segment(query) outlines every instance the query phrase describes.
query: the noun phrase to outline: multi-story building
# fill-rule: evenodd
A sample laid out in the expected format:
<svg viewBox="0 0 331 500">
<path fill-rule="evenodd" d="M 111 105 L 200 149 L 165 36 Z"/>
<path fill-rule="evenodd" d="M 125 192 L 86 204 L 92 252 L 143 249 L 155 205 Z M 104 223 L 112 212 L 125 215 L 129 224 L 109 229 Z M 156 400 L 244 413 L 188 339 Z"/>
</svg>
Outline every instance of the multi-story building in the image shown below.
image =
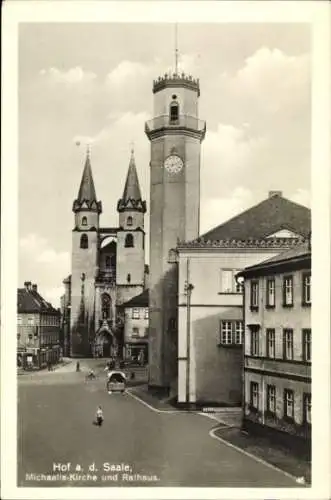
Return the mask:
<svg viewBox="0 0 331 500">
<path fill-rule="evenodd" d="M 191 242 L 180 242 L 173 254 L 178 263 L 179 282 L 178 291 L 178 402 L 184 405 L 242 405 L 242 373 L 243 301 L 242 287 L 235 281 L 235 276 L 239 271 L 277 255 L 282 251 L 297 245 L 310 231 L 310 210 L 283 197 L 281 192 L 270 192 L 268 198 Z"/>
<path fill-rule="evenodd" d="M 249 430 L 276 435 L 278 440 L 284 440 L 293 444 L 301 450 L 309 450 L 311 435 L 311 254 L 309 241 L 261 263 L 247 268 L 237 276 L 244 279 L 245 326 L 244 349 L 244 427 Z"/>
<path fill-rule="evenodd" d="M 122 305 L 124 312 L 124 335 L 123 358 L 127 360 L 134 361 L 144 364 L 148 363 L 148 347 L 149 313 L 149 290 L 143 290 L 145 291 Z"/>
<path fill-rule="evenodd" d="M 60 355 L 60 311 L 57 310 L 38 293 L 37 285 L 30 282 L 24 282 L 24 288 L 19 288 L 17 292 L 17 359 L 18 365 L 25 367 L 29 364 L 31 366 L 43 367 L 49 362 L 54 363 L 58 362 Z"/>
</svg>

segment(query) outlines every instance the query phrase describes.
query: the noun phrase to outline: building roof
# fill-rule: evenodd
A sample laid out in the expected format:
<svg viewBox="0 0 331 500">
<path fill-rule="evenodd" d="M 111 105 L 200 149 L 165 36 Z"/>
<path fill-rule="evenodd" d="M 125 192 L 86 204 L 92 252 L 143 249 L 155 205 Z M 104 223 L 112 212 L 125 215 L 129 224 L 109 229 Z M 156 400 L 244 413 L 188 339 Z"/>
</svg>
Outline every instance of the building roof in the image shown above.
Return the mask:
<svg viewBox="0 0 331 500">
<path fill-rule="evenodd" d="M 261 202 L 204 234 L 198 239 L 207 241 L 224 240 L 230 240 L 263 239 L 274 234 L 283 229 L 288 230 L 302 237 L 307 237 L 311 229 L 311 217 L 310 210 L 281 196 L 280 192 L 274 192 L 271 196 Z"/>
<path fill-rule="evenodd" d="M 59 314 L 59 312 L 48 302 L 34 289 L 25 287 L 26 288 L 17 288 L 17 313 L 42 313 Z"/>
<path fill-rule="evenodd" d="M 81 181 L 77 198 L 74 203 L 73 210 L 76 211 L 82 208 L 93 209 L 98 210 L 98 212 L 101 212 L 101 203 L 97 201 L 96 193 L 95 189 L 89 152 L 87 152 L 84 168 Z"/>
<path fill-rule="evenodd" d="M 306 240 L 306 241 L 299 245 L 293 248 L 288 249 L 275 256 L 272 257 L 252 266 L 247 267 L 237 275 L 245 277 L 252 276 L 257 273 L 259 274 L 265 272 L 282 267 L 286 266 L 288 268 L 292 266 L 296 267 L 302 263 L 306 263 L 311 261 L 311 257 L 310 240 Z"/>
<path fill-rule="evenodd" d="M 131 307 L 148 307 L 149 305 L 149 290 L 145 289 L 142 293 L 134 297 L 125 303 L 122 304 L 122 307 L 128 308 Z"/>
<path fill-rule="evenodd" d="M 139 182 L 135 162 L 134 153 L 132 149 L 131 156 L 127 176 L 122 197 L 118 202 L 118 211 L 124 211 L 125 209 L 132 210 L 136 210 L 146 212 L 146 202 L 142 200 Z"/>
</svg>

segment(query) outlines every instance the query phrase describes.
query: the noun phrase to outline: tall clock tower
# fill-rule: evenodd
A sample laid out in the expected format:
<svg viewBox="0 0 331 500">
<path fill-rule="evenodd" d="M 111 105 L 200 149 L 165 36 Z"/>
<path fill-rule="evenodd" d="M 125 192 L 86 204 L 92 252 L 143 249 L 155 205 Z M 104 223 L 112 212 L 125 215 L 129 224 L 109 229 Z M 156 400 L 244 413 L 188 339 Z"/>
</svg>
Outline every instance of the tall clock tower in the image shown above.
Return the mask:
<svg viewBox="0 0 331 500">
<path fill-rule="evenodd" d="M 177 304 L 178 286 L 177 265 L 169 262 L 169 251 L 176 247 L 178 239 L 188 241 L 197 238 L 199 234 L 200 188 L 200 157 L 201 143 L 205 136 L 206 124 L 198 118 L 198 99 L 200 94 L 199 81 L 183 73 L 175 73 L 170 75 L 166 74 L 153 82 L 154 106 L 154 118 L 145 124 L 145 131 L 151 143 L 150 208 L 150 289 L 149 302 L 150 316 L 149 339 L 149 386 L 169 389 L 176 379 L 177 361 Z"/>
</svg>

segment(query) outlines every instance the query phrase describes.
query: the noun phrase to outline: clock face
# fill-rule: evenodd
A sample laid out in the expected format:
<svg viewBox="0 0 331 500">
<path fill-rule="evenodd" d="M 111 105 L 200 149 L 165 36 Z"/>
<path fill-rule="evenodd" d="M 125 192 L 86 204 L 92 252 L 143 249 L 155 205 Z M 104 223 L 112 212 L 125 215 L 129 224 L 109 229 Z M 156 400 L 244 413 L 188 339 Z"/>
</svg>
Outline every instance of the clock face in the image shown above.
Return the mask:
<svg viewBox="0 0 331 500">
<path fill-rule="evenodd" d="M 175 155 L 171 155 L 166 158 L 164 162 L 164 166 L 170 174 L 171 173 L 176 173 L 180 172 L 183 167 L 183 162 L 181 158 L 179 156 Z"/>
</svg>

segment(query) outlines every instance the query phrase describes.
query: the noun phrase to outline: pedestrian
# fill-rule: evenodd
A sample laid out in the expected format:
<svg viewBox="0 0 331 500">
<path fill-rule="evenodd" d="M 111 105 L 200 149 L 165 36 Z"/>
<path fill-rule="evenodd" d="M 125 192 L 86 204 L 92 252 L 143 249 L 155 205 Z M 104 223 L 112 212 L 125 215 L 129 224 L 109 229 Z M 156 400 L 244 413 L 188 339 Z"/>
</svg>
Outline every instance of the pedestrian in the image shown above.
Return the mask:
<svg viewBox="0 0 331 500">
<path fill-rule="evenodd" d="M 102 426 L 103 421 L 104 419 L 103 415 L 103 411 L 101 407 L 102 406 L 98 406 L 96 413 L 96 423 L 99 427 Z"/>
<path fill-rule="evenodd" d="M 79 361 L 77 361 L 76 366 L 76 372 L 79 372 L 80 370 L 80 365 Z"/>
</svg>

